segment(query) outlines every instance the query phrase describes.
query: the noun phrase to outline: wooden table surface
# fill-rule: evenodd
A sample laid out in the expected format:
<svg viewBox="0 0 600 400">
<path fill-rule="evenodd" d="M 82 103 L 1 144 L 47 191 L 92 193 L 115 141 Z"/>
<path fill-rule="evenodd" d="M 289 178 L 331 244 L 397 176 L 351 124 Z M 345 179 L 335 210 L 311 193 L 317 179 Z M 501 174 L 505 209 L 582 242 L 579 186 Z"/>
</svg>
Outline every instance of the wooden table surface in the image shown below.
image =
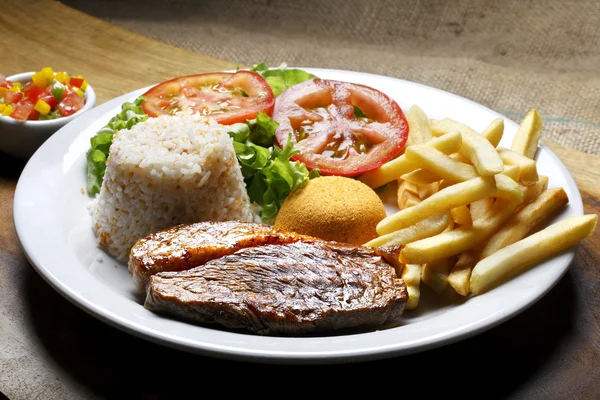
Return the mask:
<svg viewBox="0 0 600 400">
<path fill-rule="evenodd" d="M 521 399 L 600 398 L 600 276 L 598 266 L 600 258 L 600 234 L 598 230 L 578 248 L 576 257 L 568 272 L 546 296 L 526 311 L 498 327 L 469 339 L 424 353 L 378 361 L 332 366 L 276 366 L 228 361 L 198 356 L 155 345 L 122 332 L 93 318 L 60 296 L 34 271 L 22 252 L 13 226 L 12 203 L 16 184 L 25 162 L 0 153 L 0 391 L 11 399 L 126 398 L 163 399 L 204 392 L 207 385 L 223 378 L 236 384 L 218 387 L 228 393 L 252 393 L 257 385 L 261 391 L 277 388 L 312 389 L 317 381 L 339 393 L 350 393 L 363 386 L 379 394 L 399 396 L 410 392 L 423 396 L 457 394 L 464 398 L 517 398 Z M 0 13 L 0 73 L 7 75 L 48 66 L 83 74 L 96 89 L 99 104 L 124 93 L 180 75 L 233 68 L 234 63 L 192 53 L 156 42 L 90 17 L 56 2 L 47 1 L 9 1 Z M 587 214 L 600 211 L 600 158 L 546 142 L 566 165 L 579 185 Z"/>
</svg>

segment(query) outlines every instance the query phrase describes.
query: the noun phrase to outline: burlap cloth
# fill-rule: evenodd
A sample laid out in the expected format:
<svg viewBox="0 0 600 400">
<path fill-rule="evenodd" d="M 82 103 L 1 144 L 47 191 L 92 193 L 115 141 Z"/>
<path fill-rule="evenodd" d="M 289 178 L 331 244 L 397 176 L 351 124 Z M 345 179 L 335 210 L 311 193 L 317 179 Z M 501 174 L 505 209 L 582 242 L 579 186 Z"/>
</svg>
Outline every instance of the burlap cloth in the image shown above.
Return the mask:
<svg viewBox="0 0 600 400">
<path fill-rule="evenodd" d="M 532 106 L 538 109 L 544 120 L 543 138 L 586 152 L 600 155 L 600 0 L 565 1 L 561 0 L 528 1 L 514 0 L 410 1 L 322 0 L 296 1 L 152 0 L 119 2 L 66 0 L 66 4 L 140 34 L 183 48 L 246 65 L 264 61 L 274 66 L 283 62 L 296 66 L 332 68 L 369 72 L 411 80 L 451 92 L 485 105 L 518 122 Z"/>
</svg>

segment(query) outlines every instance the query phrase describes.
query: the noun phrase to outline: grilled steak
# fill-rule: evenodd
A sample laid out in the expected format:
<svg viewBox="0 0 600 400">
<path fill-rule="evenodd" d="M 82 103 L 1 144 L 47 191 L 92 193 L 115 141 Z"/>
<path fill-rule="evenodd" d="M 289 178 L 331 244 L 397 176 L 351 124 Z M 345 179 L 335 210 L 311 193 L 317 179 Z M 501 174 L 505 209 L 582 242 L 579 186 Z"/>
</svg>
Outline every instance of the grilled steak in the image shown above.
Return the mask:
<svg viewBox="0 0 600 400">
<path fill-rule="evenodd" d="M 146 286 L 150 276 L 163 271 L 180 271 L 189 269 L 205 263 L 210 260 L 231 254 L 242 248 L 259 246 L 267 244 L 281 244 L 290 243 L 300 240 L 310 242 L 318 239 L 276 229 L 268 225 L 238 222 L 201 222 L 188 225 L 181 225 L 152 234 L 138 241 L 131 250 L 128 268 L 138 289 L 143 290 Z"/>
<path fill-rule="evenodd" d="M 376 325 L 396 320 L 403 312 L 408 297 L 405 283 L 397 277 L 393 266 L 385 260 L 382 253 L 366 247 L 357 247 L 317 240 L 312 242 L 298 241 L 294 243 L 248 247 L 207 262 L 203 265 L 186 271 L 158 273 L 150 277 L 145 304 L 148 309 L 200 323 L 219 324 L 232 329 L 242 329 L 264 335 L 296 335 L 364 325 Z"/>
</svg>

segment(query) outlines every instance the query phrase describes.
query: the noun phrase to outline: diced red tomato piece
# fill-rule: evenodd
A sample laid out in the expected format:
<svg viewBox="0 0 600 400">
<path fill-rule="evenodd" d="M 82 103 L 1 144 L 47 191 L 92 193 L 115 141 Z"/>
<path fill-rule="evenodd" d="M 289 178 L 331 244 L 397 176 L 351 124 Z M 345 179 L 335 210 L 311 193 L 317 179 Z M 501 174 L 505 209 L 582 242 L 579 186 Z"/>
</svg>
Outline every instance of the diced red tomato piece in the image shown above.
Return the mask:
<svg viewBox="0 0 600 400">
<path fill-rule="evenodd" d="M 28 118 L 30 120 L 38 120 L 40 115 L 40 114 L 37 110 L 33 109 L 30 114 Z"/>
<path fill-rule="evenodd" d="M 0 87 L 3 87 L 8 88 L 12 87 L 12 83 L 6 79 L 6 78 L 4 75 L 0 74 Z"/>
<path fill-rule="evenodd" d="M 55 99 L 53 95 L 49 93 L 45 93 L 39 98 L 48 104 L 50 107 L 53 111 L 58 104 L 58 101 Z"/>
<path fill-rule="evenodd" d="M 58 109 L 62 116 L 68 116 L 76 112 L 82 108 L 84 104 L 84 100 L 78 96 L 75 92 L 69 91 L 64 94 L 62 101 L 58 105 Z"/>
<path fill-rule="evenodd" d="M 7 92 L 4 98 L 5 98 L 6 103 L 11 104 L 15 104 L 19 102 L 22 98 L 22 93 L 14 92 L 9 92 L 11 91 Z"/>
<path fill-rule="evenodd" d="M 83 84 L 84 79 L 71 77 L 71 78 L 68 79 L 68 84 L 75 87 L 80 88 Z"/>
<path fill-rule="evenodd" d="M 33 110 L 34 106 L 32 102 L 27 99 L 23 99 L 17 103 L 13 105 L 14 110 L 10 116 L 15 119 L 20 120 L 27 120 Z"/>
<path fill-rule="evenodd" d="M 28 82 L 23 89 L 26 98 L 28 98 L 31 102 L 35 104 L 40 97 L 44 94 L 44 89 L 41 88 L 35 85 L 31 82 Z"/>
</svg>

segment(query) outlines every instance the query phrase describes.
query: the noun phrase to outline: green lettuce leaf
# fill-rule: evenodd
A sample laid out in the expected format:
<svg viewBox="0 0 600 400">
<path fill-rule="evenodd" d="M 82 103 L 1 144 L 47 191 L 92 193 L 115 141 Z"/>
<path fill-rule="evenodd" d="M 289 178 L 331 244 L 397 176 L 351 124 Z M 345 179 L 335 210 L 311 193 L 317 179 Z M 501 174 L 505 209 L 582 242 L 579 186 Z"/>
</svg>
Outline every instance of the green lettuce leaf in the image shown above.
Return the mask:
<svg viewBox="0 0 600 400">
<path fill-rule="evenodd" d="M 89 193 L 99 193 L 102 183 L 102 178 L 104 174 L 106 166 L 106 157 L 104 153 L 100 150 L 90 149 L 87 154 L 87 185 Z"/>
<path fill-rule="evenodd" d="M 236 124 L 230 132 L 238 161 L 241 167 L 250 200 L 260 206 L 260 215 L 263 222 L 269 223 L 273 221 L 285 199 L 290 193 L 306 184 L 310 178 L 319 176 L 317 169 L 309 172 L 304 163 L 289 160 L 293 155 L 298 153 L 290 139 L 283 149 L 274 144 L 274 133 L 279 125 L 264 113 L 259 113 L 256 119 L 246 121 L 246 128 Z"/>
<path fill-rule="evenodd" d="M 248 138 L 250 134 L 250 130 L 249 126 L 245 123 L 237 123 L 230 126 L 230 131 L 227 133 L 234 139 L 234 147 L 237 141 L 239 143 L 244 143 Z"/>
<path fill-rule="evenodd" d="M 97 132 L 95 136 L 90 139 L 91 146 L 86 155 L 87 190 L 89 195 L 94 195 L 100 192 L 100 190 L 106 167 L 106 161 L 108 157 L 114 134 L 119 130 L 124 129 L 128 129 L 140 122 L 145 121 L 148 117 L 142 109 L 141 104 L 146 99 L 140 95 L 134 102 L 127 102 L 123 104 L 120 112 L 110 120 L 108 124 Z"/>
<path fill-rule="evenodd" d="M 246 123 L 249 128 L 249 140 L 259 146 L 268 147 L 273 143 L 276 131 L 279 125 L 279 124 L 266 114 L 266 113 L 262 111 L 257 113 L 257 117 L 253 120 L 248 120 Z"/>
<path fill-rule="evenodd" d="M 267 82 L 271 87 L 275 96 L 277 96 L 282 92 L 288 88 L 299 83 L 315 78 L 315 75 L 309 73 L 303 70 L 297 69 L 288 69 L 286 65 L 284 64 L 275 69 L 271 69 L 264 63 L 255 64 L 252 68 L 252 71 L 259 73 Z"/>
</svg>

